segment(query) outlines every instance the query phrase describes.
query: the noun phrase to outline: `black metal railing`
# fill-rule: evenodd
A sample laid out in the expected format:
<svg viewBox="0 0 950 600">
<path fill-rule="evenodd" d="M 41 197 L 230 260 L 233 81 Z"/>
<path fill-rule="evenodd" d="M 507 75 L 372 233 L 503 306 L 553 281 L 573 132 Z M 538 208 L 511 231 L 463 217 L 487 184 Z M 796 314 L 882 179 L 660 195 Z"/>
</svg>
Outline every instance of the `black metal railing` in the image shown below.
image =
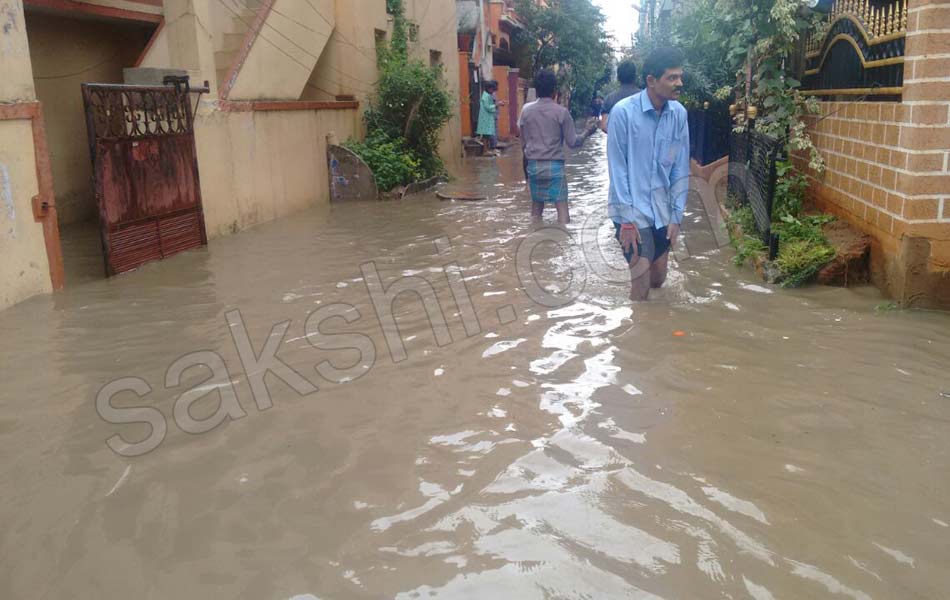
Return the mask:
<svg viewBox="0 0 950 600">
<path fill-rule="evenodd" d="M 717 103 L 705 108 L 688 110 L 688 119 L 690 142 L 690 156 L 701 165 L 707 165 L 727 155 L 729 151 L 730 137 L 732 125 L 727 106 Z"/>
<path fill-rule="evenodd" d="M 780 159 L 783 147 L 780 140 L 756 131 L 750 127 L 740 133 L 731 133 L 729 155 L 728 192 L 741 206 L 749 206 L 753 213 L 756 229 L 762 241 L 769 249 L 769 260 L 775 259 L 778 249 L 778 236 L 771 231 L 772 215 L 776 185 L 776 164 Z"/>
</svg>

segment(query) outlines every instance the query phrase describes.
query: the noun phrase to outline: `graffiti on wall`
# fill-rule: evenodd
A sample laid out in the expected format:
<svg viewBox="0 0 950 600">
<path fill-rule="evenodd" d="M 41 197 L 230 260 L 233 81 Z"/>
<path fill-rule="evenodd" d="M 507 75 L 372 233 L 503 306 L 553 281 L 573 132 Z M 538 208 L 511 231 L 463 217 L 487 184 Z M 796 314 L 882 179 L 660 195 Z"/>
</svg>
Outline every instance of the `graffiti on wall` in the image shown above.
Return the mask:
<svg viewBox="0 0 950 600">
<path fill-rule="evenodd" d="M 9 228 L 7 232 L 10 238 L 16 238 L 16 214 L 9 171 L 7 165 L 0 163 L 0 195 L 5 213 L 9 221 Z"/>
<path fill-rule="evenodd" d="M 327 154 L 329 173 L 330 197 L 332 201 L 376 199 L 378 195 L 378 190 L 374 175 L 367 165 L 356 154 L 344 147 L 338 145 L 328 144 L 327 149 Z"/>
</svg>

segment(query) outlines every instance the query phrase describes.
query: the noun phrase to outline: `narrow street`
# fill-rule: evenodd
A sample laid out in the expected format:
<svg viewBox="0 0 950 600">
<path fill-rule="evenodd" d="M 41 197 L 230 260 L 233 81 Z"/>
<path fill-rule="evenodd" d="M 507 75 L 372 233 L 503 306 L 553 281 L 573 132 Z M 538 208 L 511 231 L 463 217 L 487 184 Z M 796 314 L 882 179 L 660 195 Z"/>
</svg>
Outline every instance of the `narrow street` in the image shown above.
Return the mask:
<svg viewBox="0 0 950 600">
<path fill-rule="evenodd" d="M 449 187 L 489 196 L 481 202 L 443 201 L 428 193 L 398 201 L 340 204 L 296 214 L 112 279 L 90 281 L 0 311 L 0 598 L 205 598 L 299 600 L 350 598 L 938 598 L 950 587 L 950 400 L 950 315 L 932 312 L 875 310 L 886 302 L 876 289 L 772 289 L 732 262 L 733 250 L 713 243 L 700 206 L 688 207 L 687 251 L 678 249 L 669 281 L 647 304 L 630 305 L 628 283 L 589 272 L 566 305 L 546 306 L 529 297 L 527 288 L 564 290 L 592 255 L 616 266 L 621 259 L 606 219 L 605 136 L 598 135 L 569 162 L 574 248 L 539 243 L 530 256 L 531 282 L 518 266 L 520 245 L 533 232 L 519 155 L 467 160 L 468 172 Z M 370 295 L 378 274 L 400 334 L 387 327 Z M 418 295 L 393 290 L 427 290 L 434 289 L 425 308 Z M 582 234 L 588 224 L 603 225 L 593 237 Z M 266 364 L 268 342 L 279 360 Z"/>
</svg>

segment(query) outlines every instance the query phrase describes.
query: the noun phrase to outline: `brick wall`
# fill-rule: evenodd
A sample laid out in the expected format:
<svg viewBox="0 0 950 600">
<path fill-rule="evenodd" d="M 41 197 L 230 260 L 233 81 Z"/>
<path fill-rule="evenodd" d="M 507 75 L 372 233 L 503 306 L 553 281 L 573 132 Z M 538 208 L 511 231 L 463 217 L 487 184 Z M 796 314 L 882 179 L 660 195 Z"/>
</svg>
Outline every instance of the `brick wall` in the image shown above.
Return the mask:
<svg viewBox="0 0 950 600">
<path fill-rule="evenodd" d="M 817 206 L 844 218 L 873 237 L 872 270 L 875 281 L 893 297 L 908 305 L 950 307 L 950 118 L 950 1 L 912 0 L 908 12 L 903 95 L 900 102 L 821 102 L 821 115 L 809 119 L 810 133 L 826 162 L 826 173 L 816 178 L 812 173 L 809 193 Z M 802 158 L 796 158 L 797 166 L 803 168 Z"/>
</svg>

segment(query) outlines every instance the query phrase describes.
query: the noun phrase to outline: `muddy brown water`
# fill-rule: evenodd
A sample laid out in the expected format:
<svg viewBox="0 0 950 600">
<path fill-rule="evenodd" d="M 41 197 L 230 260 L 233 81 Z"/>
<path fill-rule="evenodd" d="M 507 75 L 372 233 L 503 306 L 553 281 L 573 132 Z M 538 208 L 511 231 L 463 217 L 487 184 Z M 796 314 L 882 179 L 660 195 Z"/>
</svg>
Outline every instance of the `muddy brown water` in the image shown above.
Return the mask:
<svg viewBox="0 0 950 600">
<path fill-rule="evenodd" d="M 548 307 L 529 298 L 516 268 L 519 244 L 532 233 L 519 159 L 475 159 L 454 187 L 488 194 L 486 202 L 441 202 L 429 194 L 391 203 L 360 203 L 316 209 L 213 242 L 210 246 L 111 280 L 83 280 L 57 296 L 36 298 L 0 313 L 0 598 L 286 599 L 385 598 L 946 598 L 950 584 L 950 318 L 947 314 L 874 310 L 885 300 L 872 288 L 781 290 L 765 287 L 703 233 L 701 207 L 690 206 L 691 252 L 678 254 L 668 285 L 647 304 L 631 306 L 623 283 L 591 276 L 573 301 Z M 424 278 L 436 293 L 449 331 L 434 327 L 417 297 L 404 293 L 393 304 L 406 359 L 394 361 L 360 269 L 372 261 L 385 286 Z M 287 322 L 276 356 L 320 388 L 303 396 L 273 374 L 263 377 L 272 407 L 261 411 L 250 388 L 262 373 L 242 366 L 232 333 L 245 329 L 257 354 L 275 325 Z M 151 436 L 148 425 L 107 423 L 96 411 L 96 396 L 107 383 L 132 376 L 148 384 L 142 399 L 127 390 L 111 398 L 113 407 L 146 406 L 160 410 L 168 432 L 153 451 L 133 458 L 116 454 Z M 601 137 L 571 160 L 575 239 L 586 221 L 604 219 L 606 175 Z M 314 348 L 304 324 L 313 311 L 342 302 L 352 307 L 320 326 L 323 332 L 364 334 L 376 350 L 375 361 L 352 349 Z M 234 390 L 244 416 L 197 435 L 178 426 L 174 407 L 189 388 L 193 421 L 211 417 L 226 390 Z M 540 286 L 557 286 L 574 274 L 578 252 L 540 244 L 530 260 Z M 178 386 L 165 387 L 173 362 L 199 350 L 222 357 L 227 377 L 213 380 L 205 367 L 186 369 Z M 456 304 L 451 274 L 463 279 L 477 320 Z M 346 373 L 326 380 L 314 368 L 328 360 Z M 608 260 L 619 254 L 604 227 L 598 237 Z M 244 325 L 225 318 L 237 308 Z"/>
</svg>

